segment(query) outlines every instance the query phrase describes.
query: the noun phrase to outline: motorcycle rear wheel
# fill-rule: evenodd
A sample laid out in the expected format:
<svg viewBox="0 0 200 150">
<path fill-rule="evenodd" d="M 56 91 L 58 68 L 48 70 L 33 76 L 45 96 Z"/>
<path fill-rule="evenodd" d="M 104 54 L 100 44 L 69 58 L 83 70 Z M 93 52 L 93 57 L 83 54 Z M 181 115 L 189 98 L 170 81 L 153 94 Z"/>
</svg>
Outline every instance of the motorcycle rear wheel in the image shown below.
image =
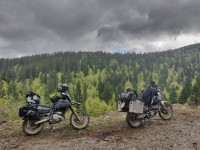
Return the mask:
<svg viewBox="0 0 200 150">
<path fill-rule="evenodd" d="M 39 133 L 40 133 L 44 126 L 44 123 L 39 124 L 35 125 L 35 122 L 39 120 L 32 120 L 26 119 L 23 121 L 22 128 L 24 133 L 28 135 L 35 135 Z"/>
<path fill-rule="evenodd" d="M 81 120 L 78 120 L 78 119 L 74 113 L 71 114 L 70 118 L 70 122 L 73 127 L 74 128 L 78 130 L 86 128 L 88 126 L 90 119 L 90 118 L 86 111 L 82 110 L 75 110 L 75 112 L 79 118 Z"/>
<path fill-rule="evenodd" d="M 135 115 L 128 112 L 127 112 L 126 116 L 126 120 L 128 125 L 133 128 L 137 128 L 138 127 L 142 124 L 142 120 L 141 119 L 137 119 Z"/>
<path fill-rule="evenodd" d="M 173 113 L 173 109 L 171 105 L 172 104 L 166 103 L 165 102 L 163 106 L 161 106 L 161 108 L 159 110 L 159 116 L 164 120 L 170 120 L 172 117 Z"/>
</svg>

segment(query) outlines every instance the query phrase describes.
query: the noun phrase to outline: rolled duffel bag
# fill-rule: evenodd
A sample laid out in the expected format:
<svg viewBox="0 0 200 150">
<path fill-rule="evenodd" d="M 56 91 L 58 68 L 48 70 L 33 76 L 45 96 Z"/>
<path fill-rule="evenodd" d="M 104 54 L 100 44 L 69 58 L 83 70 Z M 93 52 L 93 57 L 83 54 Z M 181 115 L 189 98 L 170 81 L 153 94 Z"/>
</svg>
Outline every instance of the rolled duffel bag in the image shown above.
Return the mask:
<svg viewBox="0 0 200 150">
<path fill-rule="evenodd" d="M 35 93 L 30 91 L 30 93 L 29 91 L 26 95 L 27 103 L 32 104 L 40 104 L 40 96 L 39 95 Z"/>
<path fill-rule="evenodd" d="M 125 98 L 126 92 L 124 92 L 120 94 L 119 94 L 118 98 L 119 96 L 119 101 L 123 102 L 127 100 Z"/>
<path fill-rule="evenodd" d="M 123 102 L 121 103 L 125 102 L 125 106 L 128 106 L 130 101 L 135 101 L 137 98 L 137 94 L 135 90 L 133 90 L 127 89 L 126 92 L 121 93 L 119 96 L 119 101 Z"/>
<path fill-rule="evenodd" d="M 130 91 L 126 93 L 125 97 L 126 101 L 135 101 L 136 100 L 136 96 L 134 91 Z"/>
</svg>

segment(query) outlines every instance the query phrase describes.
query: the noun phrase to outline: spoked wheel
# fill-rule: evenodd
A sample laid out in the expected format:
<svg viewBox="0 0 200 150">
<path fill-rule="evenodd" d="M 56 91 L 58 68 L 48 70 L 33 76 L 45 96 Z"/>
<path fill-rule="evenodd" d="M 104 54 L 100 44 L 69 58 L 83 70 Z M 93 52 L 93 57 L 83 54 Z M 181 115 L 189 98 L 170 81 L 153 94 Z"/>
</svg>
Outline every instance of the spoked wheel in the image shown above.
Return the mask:
<svg viewBox="0 0 200 150">
<path fill-rule="evenodd" d="M 135 114 L 127 112 L 126 117 L 127 124 L 131 127 L 134 128 L 138 127 L 142 124 L 142 120 L 137 118 Z"/>
<path fill-rule="evenodd" d="M 73 113 L 71 114 L 70 118 L 70 122 L 72 126 L 76 129 L 83 129 L 87 127 L 89 123 L 90 119 L 89 116 L 86 111 L 82 110 L 75 110 L 76 115 Z M 77 114 L 78 118 L 76 117 Z"/>
<path fill-rule="evenodd" d="M 38 124 L 36 126 L 35 122 L 39 120 L 33 120 L 25 119 L 22 125 L 23 132 L 28 135 L 35 135 L 39 133 L 43 129 L 44 125 L 44 123 Z"/>
<path fill-rule="evenodd" d="M 162 104 L 159 110 L 159 116 L 164 120 L 168 120 L 172 118 L 173 113 L 173 109 L 171 105 L 172 104 L 170 104 L 166 102 L 165 102 L 163 106 Z"/>
</svg>

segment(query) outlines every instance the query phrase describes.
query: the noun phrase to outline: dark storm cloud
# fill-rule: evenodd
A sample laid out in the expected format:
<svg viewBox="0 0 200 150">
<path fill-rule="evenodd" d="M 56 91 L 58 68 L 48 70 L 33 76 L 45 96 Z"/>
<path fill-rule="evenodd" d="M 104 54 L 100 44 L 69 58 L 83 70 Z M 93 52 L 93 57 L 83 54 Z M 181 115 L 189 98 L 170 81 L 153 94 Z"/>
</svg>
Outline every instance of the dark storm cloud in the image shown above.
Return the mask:
<svg viewBox="0 0 200 150">
<path fill-rule="evenodd" d="M 200 32 L 199 26 L 200 20 L 200 8 L 199 10 L 200 5 L 200 1 L 196 0 L 188 1 L 174 0 L 160 1 L 156 0 L 148 1 L 141 0 L 139 1 L 130 1 L 125 7 L 129 9 L 125 11 L 120 11 L 121 13 L 118 18 L 118 22 L 113 27 L 114 32 L 121 32 L 127 34 L 136 35 L 136 37 L 141 36 L 144 38 L 145 35 L 153 35 L 151 36 L 164 34 L 168 35 L 175 36 L 182 33 L 187 33 Z M 127 18 L 125 21 L 121 16 L 123 16 L 123 12 Z M 101 32 L 101 27 L 98 31 Z"/>
<path fill-rule="evenodd" d="M 113 0 L 42 0 L 0 0 L 0 57 L 15 57 L 23 55 L 73 49 L 74 50 L 107 50 L 124 45 L 128 49 L 140 48 L 142 47 L 146 49 L 155 47 L 150 43 L 155 42 L 157 38 L 162 43 L 165 39 L 175 38 L 180 35 L 195 35 L 200 34 L 200 30 L 199 26 L 200 22 L 200 0 Z M 167 49 L 170 47 L 165 47 L 163 48 Z M 156 45 L 160 44 L 158 41 Z"/>
<path fill-rule="evenodd" d="M 115 40 L 113 41 L 117 41 L 120 37 L 120 36 L 117 31 L 116 28 L 112 27 L 108 27 L 104 26 L 105 27 L 101 27 L 98 31 L 97 36 L 97 38 L 102 38 L 104 42 L 109 42 Z"/>
<path fill-rule="evenodd" d="M 63 37 L 70 40 L 74 38 L 78 38 L 91 31 L 94 30 L 98 23 L 99 14 L 95 4 L 93 1 L 50 1 L 48 0 L 44 1 L 40 1 L 40 0 L 36 2 L 34 1 L 31 2 L 31 10 L 34 14 L 37 22 L 42 26 L 54 32 L 59 36 Z"/>
</svg>

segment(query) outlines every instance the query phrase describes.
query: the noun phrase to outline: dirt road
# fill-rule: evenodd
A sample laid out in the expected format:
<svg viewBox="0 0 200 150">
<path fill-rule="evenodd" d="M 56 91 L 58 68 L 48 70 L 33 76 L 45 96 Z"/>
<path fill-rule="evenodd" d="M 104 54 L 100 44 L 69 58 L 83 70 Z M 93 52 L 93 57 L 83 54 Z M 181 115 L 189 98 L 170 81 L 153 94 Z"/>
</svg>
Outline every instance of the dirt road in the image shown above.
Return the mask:
<svg viewBox="0 0 200 150">
<path fill-rule="evenodd" d="M 90 125 L 87 129 L 79 131 L 75 130 L 67 123 L 63 123 L 56 125 L 54 125 L 55 129 L 51 131 L 48 124 L 45 125 L 45 129 L 39 134 L 35 136 L 27 136 L 22 133 L 21 126 L 20 122 L 11 123 L 7 122 L 2 122 L 0 126 L 0 149 L 2 150 L 6 149 L 29 150 L 46 150 L 44 149 L 53 150 L 55 149 L 58 150 L 64 149 L 71 150 L 81 149 L 86 150 L 110 149 L 141 150 L 200 150 L 200 108 L 191 108 L 180 105 L 174 105 L 174 114 L 173 118 L 169 121 L 163 121 L 158 116 L 145 122 L 144 126 L 137 128 L 131 128 L 126 124 L 125 119 L 125 113 L 114 112 L 98 117 L 91 117 Z"/>
</svg>

